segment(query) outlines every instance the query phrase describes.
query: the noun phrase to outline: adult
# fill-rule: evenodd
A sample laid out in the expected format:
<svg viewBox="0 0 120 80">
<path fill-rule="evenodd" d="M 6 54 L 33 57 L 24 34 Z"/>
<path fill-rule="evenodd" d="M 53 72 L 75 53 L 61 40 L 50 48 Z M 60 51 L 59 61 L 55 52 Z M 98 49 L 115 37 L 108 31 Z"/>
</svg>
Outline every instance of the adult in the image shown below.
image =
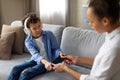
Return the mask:
<svg viewBox="0 0 120 80">
<path fill-rule="evenodd" d="M 69 66 L 66 66 L 64 63 L 54 64 L 54 70 L 57 72 L 66 72 L 74 77 L 78 80 L 120 80 L 120 20 L 119 22 L 120 14 L 120 4 L 119 6 L 120 1 L 118 0 L 90 0 L 90 2 L 87 11 L 87 16 L 89 20 L 89 23 L 93 29 L 99 33 L 101 33 L 106 32 L 106 36 L 104 44 L 103 44 L 99 50 L 99 51 L 95 59 L 87 58 L 88 57 L 75 56 L 69 55 L 63 56 L 63 58 L 67 58 L 66 63 L 73 64 L 78 63 L 78 62 L 86 64 L 93 65 L 91 71 L 89 75 L 85 74 L 82 74 L 75 71 L 69 68 Z"/>
</svg>

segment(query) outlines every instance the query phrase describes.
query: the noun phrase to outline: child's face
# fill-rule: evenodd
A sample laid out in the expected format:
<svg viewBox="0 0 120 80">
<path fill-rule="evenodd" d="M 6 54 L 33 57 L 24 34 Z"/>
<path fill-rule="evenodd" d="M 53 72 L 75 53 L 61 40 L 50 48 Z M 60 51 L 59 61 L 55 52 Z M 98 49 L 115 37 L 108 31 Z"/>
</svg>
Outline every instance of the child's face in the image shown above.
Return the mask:
<svg viewBox="0 0 120 80">
<path fill-rule="evenodd" d="M 30 24 L 30 29 L 31 33 L 34 38 L 37 38 L 41 36 L 42 28 L 41 23 L 38 21 L 39 22 Z"/>
</svg>

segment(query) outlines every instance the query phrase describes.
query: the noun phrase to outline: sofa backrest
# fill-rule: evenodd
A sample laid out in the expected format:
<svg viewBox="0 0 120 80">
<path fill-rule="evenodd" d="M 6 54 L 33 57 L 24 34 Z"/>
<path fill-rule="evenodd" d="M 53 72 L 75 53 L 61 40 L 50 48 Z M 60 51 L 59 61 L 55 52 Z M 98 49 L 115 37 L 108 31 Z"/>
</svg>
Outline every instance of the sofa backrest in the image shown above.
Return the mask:
<svg viewBox="0 0 120 80">
<path fill-rule="evenodd" d="M 60 46 L 61 42 L 61 38 L 63 30 L 63 29 L 66 27 L 62 25 L 48 24 L 42 24 L 42 26 L 43 28 L 41 29 L 46 30 L 53 32 L 53 33 L 55 36 Z M 16 20 L 12 22 L 11 23 L 10 25 L 14 27 L 22 26 L 22 21 L 20 20 Z M 28 53 L 28 51 L 25 46 L 24 44 L 24 51 Z"/>
<path fill-rule="evenodd" d="M 43 28 L 43 30 L 47 30 L 53 32 L 53 33 L 55 36 L 59 44 L 61 43 L 61 40 L 62 32 L 65 27 L 66 26 L 61 25 L 49 24 L 42 24 Z M 22 26 L 22 21 L 20 20 L 16 20 L 12 22 L 11 23 L 10 25 L 15 27 L 18 26 Z"/>
<path fill-rule="evenodd" d="M 98 52 L 99 50 L 99 49 L 103 43 L 105 38 L 105 34 L 99 34 L 94 31 L 90 30 L 86 30 L 78 28 L 72 27 L 68 27 L 64 29 L 63 32 L 61 43 L 61 50 L 64 52 L 62 53 L 76 55 L 80 56 L 89 57 L 90 57 L 94 58 Z"/>
<path fill-rule="evenodd" d="M 61 38 L 63 30 L 65 27 L 62 25 L 57 25 L 53 24 L 55 25 L 51 24 L 43 24 L 43 28 L 41 29 L 46 30 L 53 32 L 53 33 L 55 36 L 60 46 L 61 42 Z"/>
</svg>

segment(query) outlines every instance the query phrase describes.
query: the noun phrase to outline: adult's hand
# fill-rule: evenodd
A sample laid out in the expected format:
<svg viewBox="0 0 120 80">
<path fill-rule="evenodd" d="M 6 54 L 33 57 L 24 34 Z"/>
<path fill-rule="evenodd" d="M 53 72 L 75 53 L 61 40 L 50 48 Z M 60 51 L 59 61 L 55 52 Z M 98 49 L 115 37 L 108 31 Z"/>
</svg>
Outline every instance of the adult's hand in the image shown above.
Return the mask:
<svg viewBox="0 0 120 80">
<path fill-rule="evenodd" d="M 55 72 L 64 72 L 67 67 L 64 62 L 61 62 L 63 63 L 53 64 L 53 70 L 55 70 Z"/>
<path fill-rule="evenodd" d="M 78 58 L 77 56 L 68 55 L 64 55 L 62 58 L 66 59 L 63 61 L 68 64 L 76 64 L 78 61 L 77 62 Z"/>
<path fill-rule="evenodd" d="M 75 80 L 79 80 L 79 79 L 81 75 L 81 74 L 71 69 L 66 65 L 65 64 L 63 61 L 62 63 L 54 64 L 53 63 L 53 68 L 55 71 L 56 72 L 66 72 L 75 78 L 77 79 Z"/>
</svg>

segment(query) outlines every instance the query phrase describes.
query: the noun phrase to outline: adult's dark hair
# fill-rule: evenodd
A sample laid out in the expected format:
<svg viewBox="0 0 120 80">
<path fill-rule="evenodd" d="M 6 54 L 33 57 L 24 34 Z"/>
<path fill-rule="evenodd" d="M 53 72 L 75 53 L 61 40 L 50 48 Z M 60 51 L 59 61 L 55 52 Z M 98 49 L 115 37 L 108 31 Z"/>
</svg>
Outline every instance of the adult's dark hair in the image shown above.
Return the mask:
<svg viewBox="0 0 120 80">
<path fill-rule="evenodd" d="M 34 24 L 38 22 L 38 20 L 41 24 L 41 21 L 39 17 L 36 17 L 38 16 L 34 13 L 27 13 L 29 14 L 25 15 L 25 17 L 22 21 L 23 25 L 24 25 L 26 19 L 28 18 L 27 22 L 26 25 L 27 23 L 27 28 L 30 28 L 30 24 Z"/>
<path fill-rule="evenodd" d="M 119 5 L 120 1 L 120 0 L 90 0 L 89 7 L 93 8 L 93 10 L 94 14 L 99 18 L 97 19 L 102 19 L 103 17 L 107 17 L 111 19 L 111 24 L 114 24 L 119 21 L 120 15 L 120 3 Z"/>
</svg>

